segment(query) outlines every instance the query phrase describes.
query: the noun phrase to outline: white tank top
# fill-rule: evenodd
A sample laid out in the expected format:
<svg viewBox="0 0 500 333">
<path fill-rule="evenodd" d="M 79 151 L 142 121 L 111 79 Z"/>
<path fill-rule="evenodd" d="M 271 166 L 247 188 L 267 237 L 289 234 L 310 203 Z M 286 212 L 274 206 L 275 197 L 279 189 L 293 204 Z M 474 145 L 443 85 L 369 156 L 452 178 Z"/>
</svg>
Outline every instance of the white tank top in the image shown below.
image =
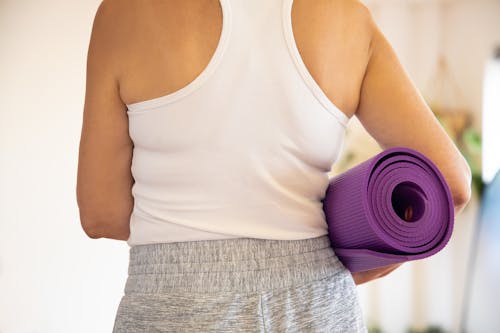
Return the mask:
<svg viewBox="0 0 500 333">
<path fill-rule="evenodd" d="M 208 65 L 199 76 L 182 88 L 170 94 L 128 105 L 129 133 L 134 144 L 131 171 L 135 181 L 132 188 L 134 207 L 130 219 L 130 235 L 127 245 L 252 237 L 264 239 L 298 240 L 320 236 L 328 233 L 322 202 L 329 180 L 329 173 L 342 148 L 348 117 L 332 103 L 308 71 L 299 54 L 292 31 L 291 18 L 292 0 L 268 1 L 220 0 L 223 16 L 220 40 Z"/>
</svg>

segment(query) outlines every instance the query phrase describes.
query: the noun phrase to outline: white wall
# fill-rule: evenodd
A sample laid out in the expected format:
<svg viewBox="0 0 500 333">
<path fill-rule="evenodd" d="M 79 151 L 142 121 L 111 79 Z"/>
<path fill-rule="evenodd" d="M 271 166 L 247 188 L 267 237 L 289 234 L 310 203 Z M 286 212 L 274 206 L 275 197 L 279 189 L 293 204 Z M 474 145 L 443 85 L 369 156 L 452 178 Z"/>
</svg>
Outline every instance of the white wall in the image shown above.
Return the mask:
<svg viewBox="0 0 500 333">
<path fill-rule="evenodd" d="M 425 96 L 432 95 L 432 80 L 439 52 L 444 52 L 460 95 L 457 99 L 468 108 L 474 112 L 474 123 L 480 130 L 480 116 L 482 97 L 482 88 L 483 72 L 487 57 L 491 56 L 494 46 L 500 44 L 500 0 L 362 0 L 371 10 L 377 22 L 395 49 L 404 66 L 408 71 L 412 79 Z"/>
<path fill-rule="evenodd" d="M 86 237 L 80 227 L 75 192 L 78 149 L 84 93 L 86 52 L 93 16 L 100 1 L 24 0 L 0 0 L 0 292 L 0 333 L 110 332 L 126 278 L 128 247 L 124 242 L 103 239 L 93 240 Z M 417 265 L 410 264 L 383 280 L 359 288 L 368 319 L 382 324 L 386 332 L 400 332 L 412 321 L 434 321 L 452 329 L 457 315 L 453 305 L 456 300 L 455 289 L 461 277 L 453 275 L 453 269 L 463 266 L 465 246 L 458 241 L 463 237 L 467 242 L 468 232 L 457 232 L 451 245 L 432 260 L 439 271 L 421 270 L 421 274 L 436 284 L 435 290 L 427 289 L 425 310 L 417 317 L 412 315 L 415 305 L 408 295 L 414 292 L 410 282 Z M 456 36 L 450 39 L 445 52 L 454 56 L 452 63 L 469 105 L 476 110 L 480 110 L 480 87 L 482 64 L 494 41 L 500 41 L 500 1 L 470 0 L 456 3 L 444 25 Z M 417 83 L 421 85 L 429 74 L 436 47 L 434 35 L 436 24 L 431 0 L 416 7 L 404 1 L 394 2 L 395 8 L 381 0 L 376 9 L 376 16 Z M 456 227 L 466 229 L 473 219 L 469 218 Z M 394 308 L 398 308 L 398 317 L 394 316 Z M 417 30 L 412 22 L 421 24 Z"/>
<path fill-rule="evenodd" d="M 34 1 L 0 1 L 0 333 L 22 333 L 111 332 L 112 322 L 126 276 L 128 248 L 125 243 L 109 240 L 93 240 L 86 237 L 80 227 L 75 193 L 78 147 L 84 96 L 86 51 L 92 20 L 99 1 L 64 1 L 60 0 Z"/>
</svg>

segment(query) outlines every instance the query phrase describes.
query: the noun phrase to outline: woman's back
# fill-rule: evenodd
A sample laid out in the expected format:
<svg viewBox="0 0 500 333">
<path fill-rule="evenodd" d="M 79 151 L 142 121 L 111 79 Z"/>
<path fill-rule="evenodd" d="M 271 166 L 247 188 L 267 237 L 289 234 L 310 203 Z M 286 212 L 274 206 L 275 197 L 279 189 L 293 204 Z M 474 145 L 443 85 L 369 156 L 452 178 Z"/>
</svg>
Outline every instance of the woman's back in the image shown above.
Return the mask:
<svg viewBox="0 0 500 333">
<path fill-rule="evenodd" d="M 136 203 L 131 216 L 129 245 L 165 242 L 250 237 L 272 239 L 303 239 L 327 234 L 327 226 L 321 202 L 328 184 L 328 172 L 340 153 L 348 117 L 356 107 L 363 70 L 368 58 L 369 32 L 363 7 L 351 2 L 317 2 L 310 8 L 299 2 L 292 7 L 292 1 L 223 1 L 199 2 L 130 2 L 115 10 L 118 21 L 115 28 L 120 34 L 110 49 L 114 51 L 121 98 L 127 106 L 129 132 L 134 145 L 132 168 L 135 183 L 132 191 Z M 294 38 L 300 43 L 297 50 Z"/>
<path fill-rule="evenodd" d="M 131 1 L 112 3 L 117 11 L 115 24 L 116 30 L 113 50 L 118 56 L 117 71 L 119 75 L 120 94 L 124 103 L 129 104 L 154 98 L 175 92 L 194 80 L 208 64 L 218 43 L 222 28 L 222 10 L 218 0 L 209 1 Z M 350 118 L 354 113 L 358 102 L 360 87 L 369 56 L 370 33 L 366 8 L 355 1 L 333 1 L 329 0 L 313 1 L 294 1 L 291 14 L 293 30 L 297 46 L 304 62 L 314 79 L 333 103 Z M 260 1 L 261 13 L 248 13 L 248 20 L 255 16 L 266 16 L 264 4 L 277 1 Z M 244 12 L 245 1 L 229 1 L 230 6 Z M 257 31 L 256 38 L 264 38 L 266 30 Z M 270 18 L 278 21 L 283 19 L 279 16 Z M 233 21 L 232 25 L 239 25 L 243 23 Z M 263 50 L 249 50 L 247 52 L 258 52 Z M 291 2 L 280 0 L 279 4 Z"/>
</svg>

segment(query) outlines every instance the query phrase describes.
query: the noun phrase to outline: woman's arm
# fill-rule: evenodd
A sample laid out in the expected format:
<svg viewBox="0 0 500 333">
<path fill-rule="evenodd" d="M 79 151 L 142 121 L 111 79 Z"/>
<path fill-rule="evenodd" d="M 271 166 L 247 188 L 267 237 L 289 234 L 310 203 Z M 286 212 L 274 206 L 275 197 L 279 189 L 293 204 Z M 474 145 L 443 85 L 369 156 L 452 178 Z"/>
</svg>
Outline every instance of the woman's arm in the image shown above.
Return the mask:
<svg viewBox="0 0 500 333">
<path fill-rule="evenodd" d="M 471 193 L 471 171 L 464 158 L 443 128 L 414 85 L 398 59 L 395 52 L 373 19 L 372 15 L 367 15 L 371 32 L 370 56 L 360 90 L 360 98 L 355 114 L 367 131 L 379 144 L 384 149 L 396 146 L 405 146 L 419 151 L 433 161 L 442 173 L 451 191 L 456 214 L 460 213 L 469 201 Z M 366 272 L 353 274 L 356 283 L 363 283 L 386 275 L 401 265 L 396 264 Z"/>
<path fill-rule="evenodd" d="M 360 91 L 360 100 L 355 114 L 367 131 L 380 145 L 384 149 L 396 146 L 404 146 L 418 150 L 432 160 L 442 173 L 451 191 L 456 212 L 460 212 L 470 199 L 471 191 L 471 174 L 470 169 L 464 158 L 432 112 L 400 63 L 393 49 L 370 15 L 372 31 L 370 57 Z"/>
<path fill-rule="evenodd" d="M 118 84 L 115 51 L 116 38 L 113 32 L 113 19 L 107 2 L 103 1 L 97 10 L 92 29 L 87 58 L 86 88 L 82 128 L 79 151 L 78 169 L 76 194 L 79 208 L 81 225 L 88 236 L 92 238 L 110 238 L 122 240 L 127 240 L 129 236 L 129 220 L 133 205 L 131 190 L 134 180 L 131 174 L 131 163 L 133 144 L 128 133 L 128 118 L 126 112 L 127 108 L 120 98 Z"/>
</svg>

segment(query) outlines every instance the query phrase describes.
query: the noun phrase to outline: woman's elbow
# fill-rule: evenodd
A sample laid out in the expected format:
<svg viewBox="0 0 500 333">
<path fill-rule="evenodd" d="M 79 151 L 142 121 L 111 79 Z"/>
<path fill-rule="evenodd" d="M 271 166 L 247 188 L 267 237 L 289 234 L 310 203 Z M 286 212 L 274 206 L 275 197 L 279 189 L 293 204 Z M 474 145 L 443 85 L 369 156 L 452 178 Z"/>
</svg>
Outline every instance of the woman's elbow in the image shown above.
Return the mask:
<svg viewBox="0 0 500 333">
<path fill-rule="evenodd" d="M 471 191 L 470 187 L 468 187 L 464 190 L 459 192 L 455 192 L 453 195 L 453 200 L 455 208 L 459 211 L 461 211 L 469 202 L 471 198 Z"/>
<path fill-rule="evenodd" d="M 89 238 L 96 239 L 101 238 L 103 237 L 101 232 L 98 227 L 98 224 L 94 223 L 93 221 L 89 221 L 89 220 L 82 212 L 82 210 L 80 210 L 80 223 L 81 227 L 85 233 Z"/>
<path fill-rule="evenodd" d="M 105 237 L 102 235 L 94 229 L 86 228 L 84 227 L 83 229 L 85 233 L 88 237 L 92 239 L 97 239 Z"/>
<path fill-rule="evenodd" d="M 472 193 L 471 182 L 472 181 L 471 170 L 468 164 L 464 160 L 459 179 L 460 179 L 455 186 L 450 187 L 451 192 L 454 205 L 457 213 L 461 211 L 469 202 L 471 198 Z"/>
</svg>

